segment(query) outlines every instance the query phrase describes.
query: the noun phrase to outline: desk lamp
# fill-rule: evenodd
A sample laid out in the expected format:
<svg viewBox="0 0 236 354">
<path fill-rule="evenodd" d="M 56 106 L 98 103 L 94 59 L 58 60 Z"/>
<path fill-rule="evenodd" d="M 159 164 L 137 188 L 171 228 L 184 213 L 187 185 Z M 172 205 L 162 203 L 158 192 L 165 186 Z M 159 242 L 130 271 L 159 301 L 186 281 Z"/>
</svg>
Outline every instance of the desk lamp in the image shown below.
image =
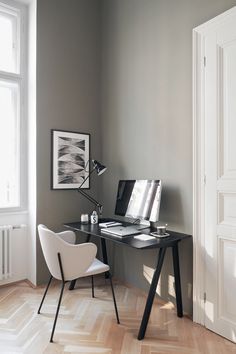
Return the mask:
<svg viewBox="0 0 236 354">
<path fill-rule="evenodd" d="M 82 189 L 81 188 L 86 181 L 91 175 L 96 169 L 96 171 L 98 176 L 102 175 L 106 170 L 107 168 L 96 160 L 92 160 L 93 167 L 91 171 L 89 171 L 88 175 L 77 190 L 80 194 L 81 194 L 91 202 L 98 208 L 99 214 L 99 218 L 102 214 L 103 205 L 99 203 L 99 202 L 89 195 Z"/>
</svg>

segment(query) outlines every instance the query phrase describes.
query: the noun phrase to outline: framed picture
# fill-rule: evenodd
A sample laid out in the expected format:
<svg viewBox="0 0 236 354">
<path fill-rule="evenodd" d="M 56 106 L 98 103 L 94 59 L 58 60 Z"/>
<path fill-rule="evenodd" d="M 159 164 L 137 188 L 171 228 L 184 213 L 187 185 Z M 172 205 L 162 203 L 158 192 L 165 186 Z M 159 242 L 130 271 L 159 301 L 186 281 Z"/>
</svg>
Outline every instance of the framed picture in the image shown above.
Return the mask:
<svg viewBox="0 0 236 354">
<path fill-rule="evenodd" d="M 88 176 L 90 165 L 89 163 L 90 159 L 90 134 L 57 130 L 51 130 L 52 148 L 52 178 L 51 189 L 78 189 L 80 186 Z M 81 187 L 87 190 L 90 186 L 89 177 Z"/>
</svg>

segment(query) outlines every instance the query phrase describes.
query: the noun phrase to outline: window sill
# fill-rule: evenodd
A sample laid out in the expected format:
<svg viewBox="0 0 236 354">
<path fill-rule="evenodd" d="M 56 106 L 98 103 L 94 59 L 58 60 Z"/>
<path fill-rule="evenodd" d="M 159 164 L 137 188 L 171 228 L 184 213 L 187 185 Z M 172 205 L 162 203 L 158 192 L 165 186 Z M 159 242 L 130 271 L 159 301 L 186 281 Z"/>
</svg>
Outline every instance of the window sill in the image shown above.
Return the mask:
<svg viewBox="0 0 236 354">
<path fill-rule="evenodd" d="M 0 215 L 7 215 L 5 216 L 12 215 L 24 215 L 28 214 L 28 210 L 8 210 L 4 209 L 6 210 L 2 209 L 2 211 L 0 208 Z"/>
</svg>

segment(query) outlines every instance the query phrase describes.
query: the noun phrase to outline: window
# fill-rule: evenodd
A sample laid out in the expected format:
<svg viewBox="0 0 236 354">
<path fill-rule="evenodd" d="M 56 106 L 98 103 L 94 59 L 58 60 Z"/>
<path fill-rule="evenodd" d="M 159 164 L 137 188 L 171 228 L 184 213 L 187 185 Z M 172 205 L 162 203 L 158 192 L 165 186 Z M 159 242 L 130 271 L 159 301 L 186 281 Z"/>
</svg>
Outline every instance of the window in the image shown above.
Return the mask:
<svg viewBox="0 0 236 354">
<path fill-rule="evenodd" d="M 26 58 L 23 31 L 24 14 L 23 7 L 16 5 L 11 0 L 10 5 L 6 2 L 0 2 L 0 164 L 1 168 L 0 179 L 0 209 L 22 209 L 25 205 L 26 196 L 22 194 L 24 189 L 23 182 L 24 179 L 22 174 L 26 157 L 22 133 L 24 128 L 26 128 L 26 115 L 24 109 L 26 77 L 24 58 Z"/>
</svg>

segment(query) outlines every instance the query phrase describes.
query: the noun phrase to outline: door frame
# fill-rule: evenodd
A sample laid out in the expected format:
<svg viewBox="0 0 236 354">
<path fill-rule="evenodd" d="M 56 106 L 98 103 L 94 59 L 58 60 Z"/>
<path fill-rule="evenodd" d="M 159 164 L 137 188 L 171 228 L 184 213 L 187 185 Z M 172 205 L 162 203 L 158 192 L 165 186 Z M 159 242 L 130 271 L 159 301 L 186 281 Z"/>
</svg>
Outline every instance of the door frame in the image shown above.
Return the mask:
<svg viewBox="0 0 236 354">
<path fill-rule="evenodd" d="M 203 24 L 193 29 L 193 46 L 192 50 L 193 56 L 192 68 L 193 96 L 193 176 L 193 258 L 193 321 L 205 326 L 205 304 L 204 300 L 205 288 L 205 254 L 204 250 L 205 246 L 205 100 L 205 67 L 207 64 L 207 60 L 205 56 L 205 36 L 221 22 L 236 12 L 236 6 L 223 13 Z"/>
<path fill-rule="evenodd" d="M 203 250 L 205 242 L 205 232 L 204 221 L 205 207 L 204 203 L 205 195 L 204 185 L 205 167 L 205 162 L 204 158 L 205 150 L 205 136 L 204 127 L 205 123 L 204 106 L 204 86 L 205 82 L 204 77 L 204 61 L 205 56 L 204 49 L 204 37 L 201 31 L 201 27 L 193 28 L 193 72 L 192 76 L 193 86 L 193 246 L 193 321 L 203 325 L 205 324 L 204 294 L 205 290 L 205 278 L 204 273 L 205 263 Z"/>
</svg>

